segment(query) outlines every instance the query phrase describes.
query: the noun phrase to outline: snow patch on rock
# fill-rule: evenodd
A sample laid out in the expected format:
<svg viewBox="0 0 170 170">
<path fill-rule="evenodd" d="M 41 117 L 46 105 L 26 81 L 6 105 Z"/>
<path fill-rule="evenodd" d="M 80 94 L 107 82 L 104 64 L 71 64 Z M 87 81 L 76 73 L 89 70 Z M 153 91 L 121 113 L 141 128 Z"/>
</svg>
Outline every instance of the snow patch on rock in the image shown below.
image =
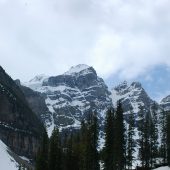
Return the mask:
<svg viewBox="0 0 170 170">
<path fill-rule="evenodd" d="M 18 163 L 10 156 L 8 152 L 9 150 L 9 149 L 0 139 L 0 169 L 3 170 L 18 170 Z"/>
</svg>

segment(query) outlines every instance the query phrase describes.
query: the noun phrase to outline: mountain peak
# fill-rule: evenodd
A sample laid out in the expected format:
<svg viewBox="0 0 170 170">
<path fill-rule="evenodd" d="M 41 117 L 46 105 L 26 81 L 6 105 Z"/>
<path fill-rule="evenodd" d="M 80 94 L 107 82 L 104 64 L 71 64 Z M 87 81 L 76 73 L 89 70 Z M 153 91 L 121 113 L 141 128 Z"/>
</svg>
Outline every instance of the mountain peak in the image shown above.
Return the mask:
<svg viewBox="0 0 170 170">
<path fill-rule="evenodd" d="M 139 82 L 132 82 L 131 85 L 132 86 L 135 88 L 142 88 L 142 84 Z"/>
<path fill-rule="evenodd" d="M 141 83 L 139 82 L 133 82 L 130 84 L 128 84 L 125 80 L 124 82 L 115 87 L 112 91 L 112 97 L 113 105 L 116 106 L 117 101 L 120 100 L 121 100 L 123 107 L 123 108 L 125 111 L 126 112 L 132 109 L 133 107 L 134 112 L 137 113 L 140 105 L 146 106 L 146 108 L 150 108 L 150 107 L 153 103 L 152 99 L 148 96 L 146 92 L 143 88 Z"/>
<path fill-rule="evenodd" d="M 128 88 L 128 85 L 127 81 L 124 81 L 118 85 L 114 88 L 115 90 L 120 91 L 124 89 Z"/>
<path fill-rule="evenodd" d="M 168 96 L 162 99 L 160 103 L 160 104 L 163 108 L 165 111 L 170 111 L 170 95 L 168 95 Z"/>
<path fill-rule="evenodd" d="M 170 102 L 170 95 L 168 95 L 168 96 L 162 99 L 161 103 L 165 103 Z"/>
<path fill-rule="evenodd" d="M 44 78 L 45 79 L 49 77 L 44 74 L 41 74 L 36 76 L 28 82 L 31 82 L 29 83 L 38 82 L 43 82 Z"/>
<path fill-rule="evenodd" d="M 89 69 L 93 67 L 83 64 L 78 64 L 80 65 L 73 66 L 68 70 L 70 71 L 65 72 L 65 75 L 70 75 L 79 73 L 83 71 L 89 70 Z"/>
</svg>

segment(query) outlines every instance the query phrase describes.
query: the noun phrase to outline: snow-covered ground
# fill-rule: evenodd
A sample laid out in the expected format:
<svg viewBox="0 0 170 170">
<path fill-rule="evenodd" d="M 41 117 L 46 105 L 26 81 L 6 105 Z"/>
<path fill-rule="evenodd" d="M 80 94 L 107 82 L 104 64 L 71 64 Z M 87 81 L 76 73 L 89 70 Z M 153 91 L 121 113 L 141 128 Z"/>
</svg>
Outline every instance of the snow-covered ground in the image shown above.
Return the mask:
<svg viewBox="0 0 170 170">
<path fill-rule="evenodd" d="M 0 140 L 0 170 L 18 170 L 18 165 L 14 159 L 9 155 L 8 150 L 9 150 L 7 146 Z"/>
<path fill-rule="evenodd" d="M 155 170 L 170 170 L 170 167 L 166 166 L 164 167 L 162 167 L 154 169 Z"/>
</svg>

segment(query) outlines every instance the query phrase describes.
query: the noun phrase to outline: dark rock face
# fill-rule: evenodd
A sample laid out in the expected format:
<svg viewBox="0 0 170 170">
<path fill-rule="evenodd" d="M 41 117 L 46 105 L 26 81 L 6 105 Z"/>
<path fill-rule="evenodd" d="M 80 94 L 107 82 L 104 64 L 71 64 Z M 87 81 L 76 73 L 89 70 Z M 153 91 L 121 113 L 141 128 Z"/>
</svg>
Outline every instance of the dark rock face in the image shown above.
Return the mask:
<svg viewBox="0 0 170 170">
<path fill-rule="evenodd" d="M 55 125 L 62 128 L 69 128 L 73 127 L 76 128 L 80 127 L 80 122 L 88 113 L 96 110 L 101 121 L 103 118 L 103 114 L 109 106 L 112 106 L 112 102 L 110 97 L 109 97 L 111 93 L 109 92 L 107 87 L 102 79 L 98 77 L 95 70 L 91 67 L 84 65 L 79 65 L 72 68 L 67 72 L 62 75 L 45 78 L 44 79 L 40 76 L 38 76 L 29 82 L 24 85 L 31 88 L 36 91 L 40 92 L 42 95 L 46 97 L 45 101 L 48 108 L 52 115 L 51 119 L 52 121 L 46 122 L 47 127 L 51 127 Z"/>
<path fill-rule="evenodd" d="M 29 105 L 33 112 L 36 113 L 36 114 L 41 121 L 45 124 L 46 121 L 50 121 L 51 120 L 50 113 L 46 105 L 45 100 L 45 96 L 38 92 L 36 92 L 29 88 L 24 86 L 20 86 L 21 90 L 22 90 Z"/>
<path fill-rule="evenodd" d="M 160 103 L 160 104 L 163 108 L 165 111 L 170 111 L 170 95 L 168 95 L 168 96 L 162 99 Z"/>
<path fill-rule="evenodd" d="M 39 145 L 39 141 L 41 134 L 44 129 L 42 124 L 35 114 L 33 112 L 29 107 L 24 95 L 17 84 L 6 74 L 4 70 L 0 67 L 0 138 L 17 153 L 21 155 L 24 155 L 29 157 L 33 157 L 35 154 L 37 150 Z"/>
</svg>

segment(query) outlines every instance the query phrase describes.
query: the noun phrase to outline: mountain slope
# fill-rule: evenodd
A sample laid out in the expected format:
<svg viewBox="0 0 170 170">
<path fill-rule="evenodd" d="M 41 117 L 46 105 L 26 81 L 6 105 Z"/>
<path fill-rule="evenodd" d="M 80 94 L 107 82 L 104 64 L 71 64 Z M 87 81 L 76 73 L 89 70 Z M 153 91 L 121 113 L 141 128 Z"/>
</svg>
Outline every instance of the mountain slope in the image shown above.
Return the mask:
<svg viewBox="0 0 170 170">
<path fill-rule="evenodd" d="M 51 117 L 50 118 L 50 113 L 47 106 L 45 102 L 45 96 L 40 93 L 29 88 L 21 85 L 20 80 L 15 80 L 15 81 L 20 88 L 24 94 L 27 101 L 29 105 L 32 110 L 45 125 L 45 122 L 49 122 Z"/>
<path fill-rule="evenodd" d="M 79 128 L 81 120 L 90 112 L 97 111 L 99 119 L 102 121 L 103 119 L 103 114 L 108 107 L 112 105 L 112 102 L 110 97 L 110 93 L 106 85 L 102 79 L 98 77 L 96 72 L 93 68 L 86 65 L 78 65 L 73 67 L 62 75 L 55 76 L 51 77 L 42 76 L 37 76 L 30 81 L 23 84 L 35 91 L 42 93 L 46 98 L 45 102 L 48 108 L 51 113 L 51 121 L 47 122 L 46 123 L 49 133 L 51 133 L 51 131 L 55 125 L 63 129 L 70 128 Z"/>
<path fill-rule="evenodd" d="M 166 111 L 170 111 L 170 95 L 168 95 L 168 96 L 162 99 L 160 103 L 160 104 L 164 109 Z"/>
<path fill-rule="evenodd" d="M 0 161 L 1 169 L 4 170 L 18 170 L 18 165 L 16 161 L 10 156 L 8 152 L 9 152 L 9 148 L 0 140 Z"/>
<path fill-rule="evenodd" d="M 17 85 L 6 73 L 3 69 L 4 68 L 0 67 L 0 139 L 16 153 L 20 155 L 22 155 L 33 158 L 34 157 L 39 145 L 39 141 L 41 134 L 44 129 L 42 124 L 33 111 L 30 109 L 23 93 Z"/>
<path fill-rule="evenodd" d="M 111 93 L 112 93 L 111 97 L 113 102 L 114 107 L 116 107 L 116 104 L 119 99 L 122 103 L 123 109 L 125 113 L 131 111 L 129 110 L 133 110 L 134 113 L 136 113 L 139 111 L 139 107 L 142 106 L 145 110 L 146 111 L 150 110 L 151 106 L 156 102 L 151 99 L 147 94 L 145 90 L 143 89 L 142 85 L 138 82 L 133 82 L 129 85 L 125 80 L 124 82 L 120 84 L 114 88 L 112 89 Z"/>
</svg>

